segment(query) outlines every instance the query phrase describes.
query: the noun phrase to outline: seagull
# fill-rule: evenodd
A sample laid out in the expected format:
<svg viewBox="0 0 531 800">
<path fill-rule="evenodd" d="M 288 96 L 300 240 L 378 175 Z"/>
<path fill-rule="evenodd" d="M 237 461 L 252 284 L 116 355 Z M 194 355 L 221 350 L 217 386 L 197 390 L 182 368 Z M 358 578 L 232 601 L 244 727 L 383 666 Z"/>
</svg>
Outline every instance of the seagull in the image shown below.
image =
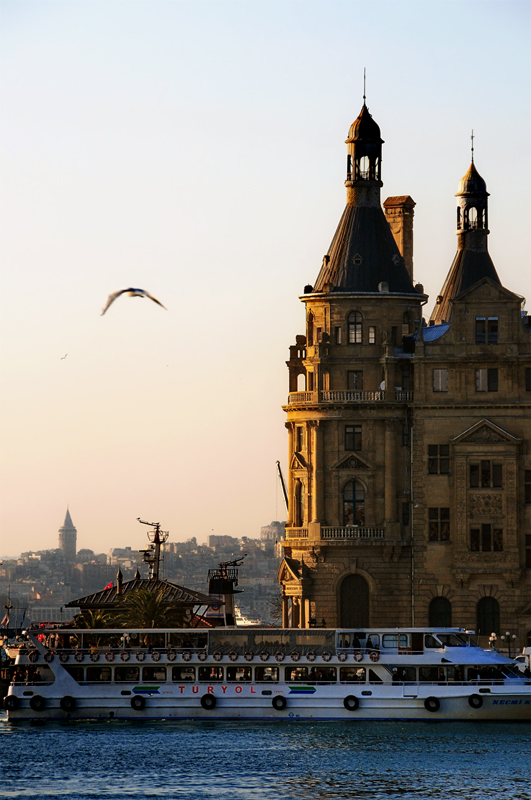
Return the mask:
<svg viewBox="0 0 531 800">
<path fill-rule="evenodd" d="M 166 307 L 147 291 L 137 288 L 129 288 L 120 290 L 109 295 L 107 302 L 100 315 L 106 314 L 105 313 L 116 298 L 123 294 L 126 294 L 131 297 L 147 297 L 159 305 L 167 311 Z"/>
<path fill-rule="evenodd" d="M 68 354 L 67 352 L 60 360 L 62 360 L 66 359 L 66 358 Z"/>
</svg>

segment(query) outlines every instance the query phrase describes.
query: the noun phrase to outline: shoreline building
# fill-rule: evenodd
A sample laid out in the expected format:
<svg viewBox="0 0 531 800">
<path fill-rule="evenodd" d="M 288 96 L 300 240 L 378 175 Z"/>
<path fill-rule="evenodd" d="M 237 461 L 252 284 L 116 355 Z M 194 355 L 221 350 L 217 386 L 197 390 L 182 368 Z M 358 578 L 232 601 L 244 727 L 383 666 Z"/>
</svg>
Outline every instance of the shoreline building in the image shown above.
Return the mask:
<svg viewBox="0 0 531 800">
<path fill-rule="evenodd" d="M 68 507 L 63 525 L 59 530 L 59 549 L 63 554 L 66 561 L 74 562 L 76 557 L 77 545 L 77 530 L 73 524 Z"/>
<path fill-rule="evenodd" d="M 472 627 L 483 636 L 510 630 L 521 646 L 531 638 L 531 328 L 520 296 L 503 287 L 487 250 L 488 191 L 473 162 L 458 187 L 457 230 L 458 250 L 427 326 L 422 313 L 428 299 L 421 284 L 413 283 L 413 200 L 410 196 L 393 197 L 380 204 L 382 137 L 365 103 L 349 131 L 347 143 L 347 204 L 314 286 L 305 286 L 306 332 L 290 347 L 287 422 L 289 436 L 288 521 L 279 578 L 283 596 L 283 624 L 294 627 L 327 626 L 335 627 L 449 625 Z"/>
</svg>

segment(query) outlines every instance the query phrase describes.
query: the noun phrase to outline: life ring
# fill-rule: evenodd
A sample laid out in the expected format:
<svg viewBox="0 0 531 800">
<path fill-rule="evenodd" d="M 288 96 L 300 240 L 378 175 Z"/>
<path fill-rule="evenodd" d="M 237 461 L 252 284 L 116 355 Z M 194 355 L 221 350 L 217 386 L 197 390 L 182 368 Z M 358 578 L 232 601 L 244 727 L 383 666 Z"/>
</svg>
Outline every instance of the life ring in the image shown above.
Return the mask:
<svg viewBox="0 0 531 800">
<path fill-rule="evenodd" d="M 477 709 L 481 708 L 483 704 L 483 697 L 477 694 L 471 694 L 468 699 L 468 703 L 472 708 Z"/>
<path fill-rule="evenodd" d="M 212 656 L 214 660 L 214 661 L 219 662 L 222 660 L 223 656 L 223 654 L 219 651 L 215 651 Z"/>
<path fill-rule="evenodd" d="M 231 662 L 235 662 L 238 658 L 238 654 L 234 651 L 230 651 L 232 652 L 229 652 L 228 657 Z"/>
<path fill-rule="evenodd" d="M 354 661 L 358 662 L 358 663 L 362 661 L 363 659 L 363 655 L 361 651 L 357 650 L 358 651 L 355 651 L 353 655 Z"/>
<path fill-rule="evenodd" d="M 69 713 L 73 711 L 76 706 L 76 702 L 74 698 L 70 696 L 64 696 L 60 701 L 60 706 L 62 710 Z"/>
<path fill-rule="evenodd" d="M 46 703 L 45 699 L 39 695 L 35 695 L 30 698 L 29 704 L 32 710 L 39 712 L 44 710 Z"/>
<path fill-rule="evenodd" d="M 61 663 L 65 663 L 68 662 L 69 658 L 69 655 L 66 653 L 62 653 L 59 655 L 59 659 Z"/>
<path fill-rule="evenodd" d="M 189 662 L 191 659 L 191 652 L 189 651 L 184 651 L 182 654 L 182 660 L 186 662 Z"/>
<path fill-rule="evenodd" d="M 128 651 L 124 650 L 123 649 L 120 653 L 120 658 L 122 662 L 126 662 L 130 660 L 130 654 Z"/>
<path fill-rule="evenodd" d="M 316 658 L 316 656 L 315 652 L 311 651 L 306 654 L 306 657 L 309 662 L 314 662 Z"/>
<path fill-rule="evenodd" d="M 346 661 L 348 656 L 346 655 L 348 654 L 343 651 L 339 652 L 337 657 L 340 662 L 344 662 Z"/>
<path fill-rule="evenodd" d="M 254 658 L 254 654 L 250 651 L 246 651 L 244 654 L 244 659 L 249 662 L 253 660 Z"/>
<path fill-rule="evenodd" d="M 151 655 L 151 659 L 153 662 L 157 662 L 160 661 L 161 657 L 161 653 L 158 651 L 153 651 Z"/>
<path fill-rule="evenodd" d="M 54 653 L 50 651 L 47 651 L 44 655 L 44 661 L 48 663 L 50 663 L 53 661 L 54 657 Z"/>
<path fill-rule="evenodd" d="M 177 654 L 174 650 L 170 649 L 166 652 L 167 660 L 170 662 L 174 662 L 176 659 Z"/>
<path fill-rule="evenodd" d="M 380 658 L 380 653 L 376 650 L 374 650 L 370 652 L 369 657 L 372 662 L 378 662 Z"/>
<path fill-rule="evenodd" d="M 328 662 L 330 661 L 332 657 L 330 653 L 331 652 L 326 651 L 324 653 L 323 651 L 322 657 L 323 661 Z"/>
<path fill-rule="evenodd" d="M 358 709 L 359 705 L 359 699 L 353 695 L 349 695 L 344 698 L 343 703 L 344 707 L 349 711 L 354 711 Z"/>
<path fill-rule="evenodd" d="M 208 655 L 206 651 L 202 651 L 198 653 L 198 659 L 203 662 L 207 659 L 207 655 Z"/>
<path fill-rule="evenodd" d="M 132 708 L 136 711 L 140 711 L 144 709 L 146 704 L 144 696 L 138 695 L 134 695 L 131 699 L 130 703 Z"/>
<path fill-rule="evenodd" d="M 298 651 L 292 651 L 290 655 L 291 655 L 292 662 L 293 661 L 298 662 L 300 659 L 300 652 Z"/>
<path fill-rule="evenodd" d="M 89 656 L 90 660 L 93 662 L 97 662 L 99 659 L 99 653 L 97 652 L 91 652 Z"/>
<path fill-rule="evenodd" d="M 113 662 L 115 658 L 115 654 L 111 651 L 107 651 L 105 654 L 105 660 L 108 662 Z"/>
<path fill-rule="evenodd" d="M 282 662 L 285 658 L 285 653 L 282 651 L 277 651 L 275 654 L 275 658 L 277 662 Z"/>
<path fill-rule="evenodd" d="M 144 661 L 146 657 L 146 653 L 143 651 L 138 651 L 136 654 L 136 660 L 140 662 L 142 662 Z"/>
<path fill-rule="evenodd" d="M 6 711 L 13 711 L 19 708 L 20 702 L 18 696 L 14 695 L 9 695 L 4 698 L 3 704 Z"/>
<path fill-rule="evenodd" d="M 437 712 L 440 708 L 440 702 L 438 698 L 433 696 L 429 696 L 431 697 L 426 698 L 424 702 L 425 709 L 431 712 Z"/>
<path fill-rule="evenodd" d="M 217 701 L 215 696 L 212 694 L 206 694 L 201 697 L 201 706 L 206 710 L 213 710 L 216 706 Z"/>
<path fill-rule="evenodd" d="M 29 653 L 28 658 L 30 662 L 34 663 L 38 660 L 39 654 L 37 650 L 33 650 Z"/>
<path fill-rule="evenodd" d="M 74 657 L 75 661 L 79 663 L 83 661 L 84 659 L 84 655 L 82 652 L 78 651 L 74 654 Z"/>
<path fill-rule="evenodd" d="M 273 708 L 280 711 L 285 709 L 287 705 L 287 703 L 286 698 L 280 695 L 278 695 L 273 698 L 272 703 Z"/>
<path fill-rule="evenodd" d="M 270 655 L 268 651 L 262 651 L 259 655 L 259 657 L 262 662 L 266 662 L 269 659 Z"/>
</svg>

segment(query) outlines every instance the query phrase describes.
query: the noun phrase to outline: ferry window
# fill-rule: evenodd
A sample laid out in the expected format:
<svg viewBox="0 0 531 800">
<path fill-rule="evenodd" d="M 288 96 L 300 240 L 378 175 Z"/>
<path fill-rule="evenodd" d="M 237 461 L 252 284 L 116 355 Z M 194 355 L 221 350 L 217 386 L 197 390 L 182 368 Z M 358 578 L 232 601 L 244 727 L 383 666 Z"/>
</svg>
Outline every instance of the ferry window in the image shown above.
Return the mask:
<svg viewBox="0 0 531 800">
<path fill-rule="evenodd" d="M 380 636 L 377 634 L 370 634 L 367 639 L 366 646 L 367 649 L 375 648 L 379 648 L 380 644 Z"/>
<path fill-rule="evenodd" d="M 88 666 L 86 672 L 87 673 L 86 678 L 87 682 L 111 682 L 111 667 Z"/>
<path fill-rule="evenodd" d="M 382 638 L 382 646 L 386 648 L 411 647 L 411 638 L 410 634 L 384 634 Z"/>
<path fill-rule="evenodd" d="M 223 667 L 217 666 L 204 666 L 198 668 L 198 675 L 199 681 L 206 682 L 218 682 L 223 681 L 224 670 Z"/>
<path fill-rule="evenodd" d="M 313 669 L 314 674 L 315 672 L 315 680 L 320 683 L 336 682 L 337 678 L 337 669 L 334 667 L 325 667 L 321 666 Z"/>
<path fill-rule="evenodd" d="M 428 445 L 428 474 L 449 474 L 449 445 Z"/>
<path fill-rule="evenodd" d="M 279 667 L 271 667 L 261 666 L 255 668 L 255 680 L 258 682 L 278 682 L 279 678 Z"/>
<path fill-rule="evenodd" d="M 114 680 L 118 682 L 136 682 L 140 680 L 140 676 L 139 667 L 135 666 L 119 666 L 115 668 Z"/>
<path fill-rule="evenodd" d="M 425 637 L 425 647 L 428 648 L 440 648 L 440 644 L 435 637 L 434 638 L 431 634 L 427 634 Z"/>
<path fill-rule="evenodd" d="M 227 681 L 240 682 L 246 682 L 252 680 L 252 667 L 236 666 L 227 666 Z"/>
<path fill-rule="evenodd" d="M 303 667 L 285 667 L 285 680 L 295 682 L 307 682 L 311 680 L 315 681 L 315 668 Z M 313 677 L 312 674 L 312 669 L 313 671 Z"/>
<path fill-rule="evenodd" d="M 166 681 L 166 667 L 156 666 L 147 666 L 143 667 L 142 676 L 143 681 Z"/>
<path fill-rule="evenodd" d="M 464 678 L 464 667 L 459 665 L 454 666 L 448 666 L 447 669 L 448 681 L 461 682 Z"/>
<path fill-rule="evenodd" d="M 393 682 L 416 682 L 416 667 L 406 667 L 395 665 L 391 667 L 392 672 Z"/>
<path fill-rule="evenodd" d="M 369 668 L 369 682 L 372 683 L 383 683 L 382 679 L 373 669 Z"/>
<path fill-rule="evenodd" d="M 419 672 L 419 681 L 424 682 L 431 682 L 446 681 L 446 673 L 444 667 L 439 667 L 432 666 L 428 667 L 420 667 Z"/>
<path fill-rule="evenodd" d="M 84 668 L 80 666 L 66 666 L 65 668 L 69 675 L 75 680 L 79 683 L 83 682 L 84 678 Z"/>
<path fill-rule="evenodd" d="M 348 667 L 340 667 L 340 682 L 365 682 L 366 678 L 366 668 Z"/>
<path fill-rule="evenodd" d="M 174 666 L 172 669 L 172 681 L 177 682 L 195 682 L 195 667 L 181 666 Z"/>
<path fill-rule="evenodd" d="M 448 392 L 448 369 L 433 369 L 433 392 Z"/>
</svg>

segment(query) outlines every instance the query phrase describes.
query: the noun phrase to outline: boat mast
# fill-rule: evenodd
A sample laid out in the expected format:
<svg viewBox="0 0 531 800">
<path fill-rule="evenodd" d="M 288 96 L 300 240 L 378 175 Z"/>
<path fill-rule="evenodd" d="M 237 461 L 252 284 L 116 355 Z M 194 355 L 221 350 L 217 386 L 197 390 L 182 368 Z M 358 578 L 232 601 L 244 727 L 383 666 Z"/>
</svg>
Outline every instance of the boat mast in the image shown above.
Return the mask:
<svg viewBox="0 0 531 800">
<path fill-rule="evenodd" d="M 139 552 L 143 553 L 143 559 L 144 563 L 148 564 L 150 572 L 149 579 L 159 579 L 160 564 L 161 558 L 161 546 L 168 540 L 169 532 L 160 530 L 160 523 L 150 523 L 137 518 L 140 523 L 146 525 L 150 526 L 155 529 L 148 532 L 147 536 L 151 544 L 146 550 L 140 550 Z"/>
</svg>

